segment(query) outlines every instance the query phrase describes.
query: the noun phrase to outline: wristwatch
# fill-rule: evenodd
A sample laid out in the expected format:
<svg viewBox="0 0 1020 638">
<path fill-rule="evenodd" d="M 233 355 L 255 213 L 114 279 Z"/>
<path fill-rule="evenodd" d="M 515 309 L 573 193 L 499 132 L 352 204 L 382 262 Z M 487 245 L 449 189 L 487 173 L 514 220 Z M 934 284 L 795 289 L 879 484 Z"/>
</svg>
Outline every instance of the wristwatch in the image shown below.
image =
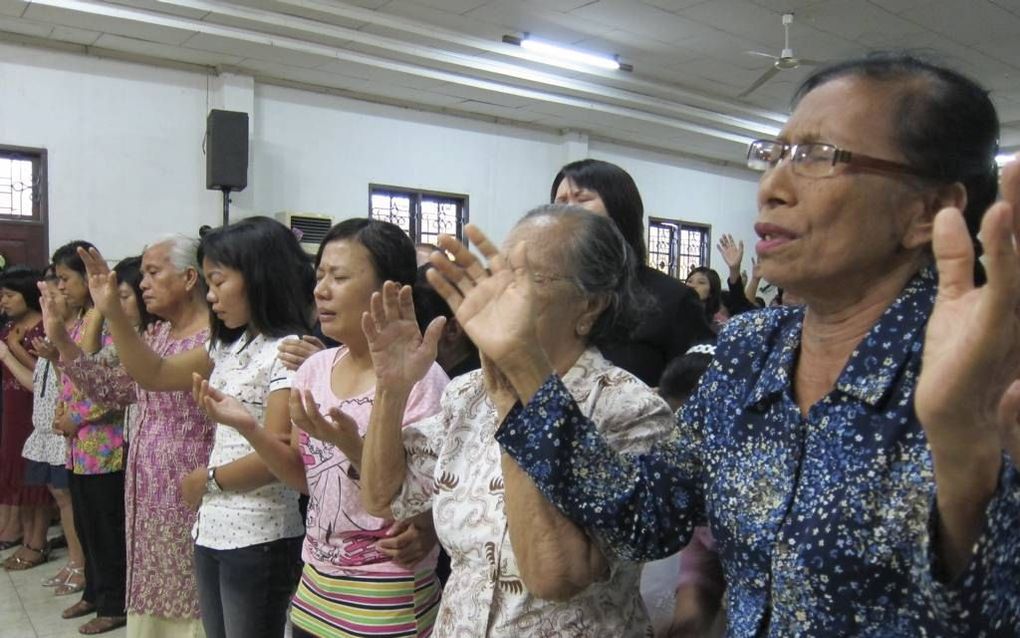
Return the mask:
<svg viewBox="0 0 1020 638">
<path fill-rule="evenodd" d="M 217 468 L 213 467 L 209 467 L 207 472 L 206 491 L 208 493 L 218 493 L 223 491 L 222 488 L 216 479 L 215 473 Z"/>
</svg>

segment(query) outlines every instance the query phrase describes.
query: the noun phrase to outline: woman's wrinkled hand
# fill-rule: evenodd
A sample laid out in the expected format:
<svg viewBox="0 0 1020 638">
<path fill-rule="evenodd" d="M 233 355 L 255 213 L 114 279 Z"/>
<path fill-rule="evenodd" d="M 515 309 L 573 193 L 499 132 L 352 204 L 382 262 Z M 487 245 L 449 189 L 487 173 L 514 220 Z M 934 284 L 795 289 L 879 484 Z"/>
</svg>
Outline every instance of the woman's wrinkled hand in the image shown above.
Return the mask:
<svg viewBox="0 0 1020 638">
<path fill-rule="evenodd" d="M 435 268 L 427 271 L 428 280 L 450 306 L 460 324 L 476 346 L 500 368 L 512 363 L 515 357 L 520 355 L 544 357 L 537 339 L 535 317 L 537 313 L 532 279 L 528 270 L 527 247 L 523 241 L 511 249 L 510 262 L 516 265 L 511 268 L 506 259 L 479 229 L 470 225 L 465 228 L 469 239 L 481 252 L 487 263 L 486 268 L 466 246 L 449 236 L 440 236 L 439 245 L 445 252 L 434 252 L 429 258 Z"/>
<path fill-rule="evenodd" d="M 381 292 L 372 293 L 370 311 L 363 314 L 362 327 L 367 340 L 378 386 L 389 388 L 401 388 L 409 391 L 412 386 L 423 378 L 435 361 L 439 339 L 446 319 L 440 316 L 431 322 L 423 336 L 416 320 L 411 286 L 401 286 L 391 281 L 386 281 Z"/>
</svg>

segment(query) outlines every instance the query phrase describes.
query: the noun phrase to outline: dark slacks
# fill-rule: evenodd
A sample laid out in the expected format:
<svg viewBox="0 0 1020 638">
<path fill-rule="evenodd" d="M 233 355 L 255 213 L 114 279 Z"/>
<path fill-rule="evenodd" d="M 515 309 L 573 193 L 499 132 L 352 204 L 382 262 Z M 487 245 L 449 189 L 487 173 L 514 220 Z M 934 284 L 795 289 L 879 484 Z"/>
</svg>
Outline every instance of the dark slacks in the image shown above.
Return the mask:
<svg viewBox="0 0 1020 638">
<path fill-rule="evenodd" d="M 126 563 L 124 485 L 124 472 L 120 472 L 88 475 L 69 474 L 69 484 L 74 522 L 84 552 L 86 584 L 82 599 L 95 605 L 99 616 L 126 616 Z"/>
</svg>

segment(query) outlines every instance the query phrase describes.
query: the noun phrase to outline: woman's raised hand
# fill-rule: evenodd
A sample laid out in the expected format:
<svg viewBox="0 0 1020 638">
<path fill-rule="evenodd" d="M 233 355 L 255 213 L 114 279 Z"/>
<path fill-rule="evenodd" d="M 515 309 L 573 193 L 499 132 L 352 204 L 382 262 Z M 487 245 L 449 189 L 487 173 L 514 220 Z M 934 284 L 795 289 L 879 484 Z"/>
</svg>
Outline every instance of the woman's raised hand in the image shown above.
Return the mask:
<svg viewBox="0 0 1020 638">
<path fill-rule="evenodd" d="M 938 297 L 927 327 L 921 372 L 916 393 L 916 411 L 927 435 L 939 470 L 939 459 L 966 464 L 982 457 L 990 461 L 1002 447 L 1010 449 L 1014 462 L 1020 462 L 1020 449 L 1016 449 L 1020 420 L 1020 256 L 1016 242 L 1020 235 L 1020 160 L 1007 164 L 1002 177 L 1003 200 L 992 205 L 982 220 L 981 232 L 988 284 L 976 288 L 973 277 L 975 253 L 960 210 L 943 209 L 935 219 L 933 247 L 939 274 Z M 997 461 L 983 465 L 997 467 Z"/>
<path fill-rule="evenodd" d="M 52 290 L 43 282 L 39 282 L 37 285 L 40 292 L 39 302 L 41 311 L 44 331 L 48 339 L 55 340 L 63 337 L 66 333 L 66 328 L 64 324 L 63 317 L 55 297 L 58 293 Z"/>
<path fill-rule="evenodd" d="M 362 315 L 362 327 L 367 339 L 378 385 L 387 388 L 401 388 L 407 391 L 426 374 L 436 358 L 438 343 L 446 319 L 441 317 L 432 320 L 423 336 L 416 320 L 411 286 L 401 286 L 391 281 L 386 281 L 381 292 L 374 293 L 371 299 L 370 311 Z"/>
<path fill-rule="evenodd" d="M 526 245 L 522 242 L 512 249 L 509 262 L 478 228 L 468 225 L 466 229 L 468 237 L 486 259 L 488 268 L 484 267 L 468 248 L 452 237 L 440 235 L 439 244 L 453 259 L 438 251 L 429 256 L 434 268 L 427 272 L 428 280 L 454 311 L 458 321 L 476 346 L 499 367 L 519 353 L 541 351 L 536 334 L 535 317 L 536 309 L 531 277 L 527 267 Z"/>
<path fill-rule="evenodd" d="M 78 248 L 77 253 L 85 265 L 89 290 L 95 307 L 106 317 L 120 308 L 119 302 L 118 285 L 116 274 L 110 268 L 97 249 L 93 247 L 86 251 L 84 248 Z"/>
<path fill-rule="evenodd" d="M 744 256 L 744 245 L 742 240 L 738 242 L 729 234 L 723 234 L 720 239 L 717 248 L 731 272 L 739 272 L 740 267 Z"/>
<path fill-rule="evenodd" d="M 193 384 L 192 391 L 193 399 L 200 409 L 215 422 L 234 428 L 242 434 L 259 427 L 257 420 L 239 400 L 210 386 L 208 380 L 196 373 L 192 374 Z"/>
<path fill-rule="evenodd" d="M 329 410 L 329 418 L 322 414 L 310 391 L 303 392 L 292 387 L 289 398 L 289 410 L 291 420 L 295 426 L 312 437 L 336 445 L 349 459 L 360 459 L 362 442 L 357 423 L 348 415 L 335 407 Z"/>
</svg>

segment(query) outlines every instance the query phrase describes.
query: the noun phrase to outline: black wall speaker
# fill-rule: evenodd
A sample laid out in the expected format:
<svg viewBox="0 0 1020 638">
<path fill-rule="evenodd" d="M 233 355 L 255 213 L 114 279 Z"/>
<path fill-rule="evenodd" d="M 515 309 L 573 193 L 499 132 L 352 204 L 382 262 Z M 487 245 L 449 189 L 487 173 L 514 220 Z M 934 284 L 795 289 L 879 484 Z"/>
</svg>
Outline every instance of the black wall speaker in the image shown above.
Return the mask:
<svg viewBox="0 0 1020 638">
<path fill-rule="evenodd" d="M 247 113 L 214 109 L 210 111 L 207 119 L 206 142 L 206 173 L 207 189 L 236 191 L 243 190 L 247 185 L 249 117 Z"/>
</svg>

